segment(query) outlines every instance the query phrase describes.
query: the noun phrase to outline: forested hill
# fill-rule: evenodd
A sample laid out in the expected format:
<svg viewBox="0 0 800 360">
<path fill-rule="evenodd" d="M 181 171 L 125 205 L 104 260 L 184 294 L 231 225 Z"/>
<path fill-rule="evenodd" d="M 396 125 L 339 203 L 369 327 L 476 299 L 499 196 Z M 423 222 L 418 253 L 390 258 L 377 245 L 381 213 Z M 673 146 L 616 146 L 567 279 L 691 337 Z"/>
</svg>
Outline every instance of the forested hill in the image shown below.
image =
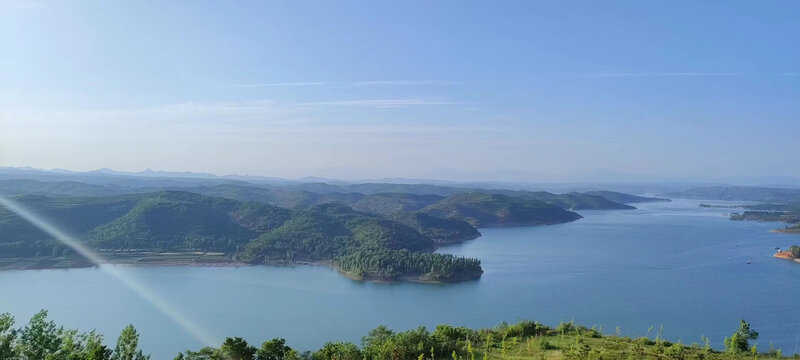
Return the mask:
<svg viewBox="0 0 800 360">
<path fill-rule="evenodd" d="M 650 197 L 639 196 L 635 195 L 611 191 L 590 191 L 583 194 L 600 196 L 609 200 L 620 203 L 625 204 L 639 203 L 650 202 L 668 202 L 672 200 L 666 198 Z"/>
<path fill-rule="evenodd" d="M 541 202 L 569 210 L 613 210 L 636 209 L 635 207 L 613 201 L 601 196 L 574 192 L 563 194 L 557 194 L 541 191 L 534 192 L 528 191 L 518 191 L 496 190 L 487 192 L 491 194 L 499 194 L 521 199 L 541 201 Z"/>
<path fill-rule="evenodd" d="M 624 198 L 629 202 L 640 202 L 643 198 L 621 193 L 607 192 L 608 197 L 591 193 L 576 193 L 558 194 L 542 191 L 508 190 L 502 189 L 482 189 L 462 187 L 415 184 L 361 184 L 337 185 L 318 183 L 283 186 L 256 185 L 241 182 L 208 185 L 191 183 L 180 186 L 164 187 L 137 187 L 110 185 L 93 185 L 74 182 L 42 182 L 30 180 L 0 180 L 0 194 L 36 194 L 82 196 L 102 196 L 145 193 L 164 190 L 187 191 L 204 195 L 223 197 L 236 200 L 260 202 L 287 208 L 318 205 L 324 203 L 339 202 L 347 204 L 356 209 L 386 215 L 399 211 L 413 211 L 432 204 L 450 195 L 474 192 L 505 195 L 530 200 L 537 200 L 569 210 L 635 209 L 610 197 Z"/>
<path fill-rule="evenodd" d="M 581 218 L 579 214 L 536 200 L 527 200 L 498 194 L 467 193 L 454 195 L 424 208 L 419 211 L 438 217 L 460 219 L 464 220 L 477 227 L 533 225 L 548 225 L 573 221 Z"/>
<path fill-rule="evenodd" d="M 422 212 L 401 212 L 395 214 L 392 218 L 397 221 L 406 225 L 431 238 L 437 244 L 448 244 L 476 238 L 482 235 L 477 229 L 467 222 L 462 220 L 436 217 Z"/>
<path fill-rule="evenodd" d="M 220 196 L 234 199 L 263 202 L 278 206 L 286 207 L 311 206 L 326 203 L 338 202 L 347 204 L 356 209 L 383 215 L 390 215 L 397 212 L 418 210 L 444 200 L 446 196 L 431 194 L 401 193 L 385 193 L 367 194 L 348 192 L 344 193 L 336 192 L 314 193 L 303 190 L 271 189 L 256 187 L 244 187 L 237 185 L 218 185 L 220 186 L 195 188 L 188 190 L 212 196 Z M 590 210 L 635 209 L 635 207 L 616 202 L 597 195 L 579 193 L 555 194 L 547 192 L 514 191 L 508 190 L 483 190 L 470 191 L 466 189 L 462 189 L 447 196 L 471 193 L 498 194 L 520 199 L 539 201 L 568 210 Z"/>
</svg>

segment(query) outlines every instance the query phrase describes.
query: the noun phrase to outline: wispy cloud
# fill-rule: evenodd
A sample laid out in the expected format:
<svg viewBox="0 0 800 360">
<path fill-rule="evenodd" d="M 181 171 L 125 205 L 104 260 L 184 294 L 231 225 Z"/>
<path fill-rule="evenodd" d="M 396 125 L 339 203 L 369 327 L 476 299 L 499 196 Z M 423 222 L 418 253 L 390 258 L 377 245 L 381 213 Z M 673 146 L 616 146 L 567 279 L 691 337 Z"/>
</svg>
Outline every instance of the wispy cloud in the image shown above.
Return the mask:
<svg viewBox="0 0 800 360">
<path fill-rule="evenodd" d="M 457 103 L 441 98 L 408 98 L 404 99 L 377 99 L 355 100 L 307 102 L 298 105 L 311 106 L 326 106 L 349 107 L 363 107 L 386 108 L 412 107 L 421 106 L 444 105 L 452 105 Z"/>
<path fill-rule="evenodd" d="M 351 84 L 354 86 L 416 86 L 439 85 L 448 85 L 457 84 L 453 81 L 441 80 L 395 80 L 393 81 L 365 81 L 355 82 Z"/>
<path fill-rule="evenodd" d="M 607 73 L 585 74 L 581 76 L 588 77 L 703 77 L 726 76 L 737 76 L 758 75 L 757 73 L 739 72 L 618 72 L 616 73 Z"/>
<path fill-rule="evenodd" d="M 206 102 L 189 102 L 134 108 L 104 109 L 72 111 L 38 112 L 16 112 L 0 111 L 0 122 L 7 122 L 11 126 L 23 128 L 45 124 L 70 124 L 83 123 L 95 126 L 110 126 L 114 124 L 169 126 L 189 126 L 201 124 L 225 124 L 296 125 L 314 122 L 320 114 L 332 111 L 347 111 L 367 109 L 396 109 L 463 104 L 443 98 L 400 98 L 340 100 L 305 102 L 281 102 L 266 100 L 254 101 Z"/>
<path fill-rule="evenodd" d="M 231 87 L 249 88 L 268 87 L 291 87 L 312 86 L 316 86 L 327 85 L 327 82 L 280 82 L 276 83 L 267 83 L 245 84 L 230 84 Z"/>
<path fill-rule="evenodd" d="M 279 82 L 269 83 L 254 83 L 232 84 L 228 84 L 229 87 L 246 88 L 279 87 L 292 87 L 315 86 L 331 85 L 344 86 L 354 86 L 358 87 L 367 86 L 425 86 L 450 85 L 459 84 L 459 82 L 444 80 L 393 80 L 389 81 L 364 81 L 335 83 L 320 81 Z"/>
</svg>

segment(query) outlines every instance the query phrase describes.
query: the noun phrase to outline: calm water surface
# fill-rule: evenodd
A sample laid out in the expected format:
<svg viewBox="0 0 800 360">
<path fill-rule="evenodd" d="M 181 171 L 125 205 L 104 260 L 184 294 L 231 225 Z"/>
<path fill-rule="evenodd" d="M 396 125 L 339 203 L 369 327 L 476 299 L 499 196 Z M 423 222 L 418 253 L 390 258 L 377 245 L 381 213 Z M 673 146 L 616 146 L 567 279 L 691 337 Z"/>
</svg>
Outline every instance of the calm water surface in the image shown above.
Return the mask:
<svg viewBox="0 0 800 360">
<path fill-rule="evenodd" d="M 439 251 L 481 258 L 485 272 L 479 281 L 448 285 L 363 283 L 350 280 L 325 267 L 255 267 L 231 268 L 129 267 L 128 271 L 172 302 L 220 341 L 226 336 L 240 336 L 257 345 L 267 338 L 284 337 L 295 349 L 314 350 L 329 340 L 358 341 L 373 327 L 383 324 L 397 330 L 446 323 L 476 327 L 492 326 L 500 322 L 531 318 L 554 326 L 561 320 L 601 326 L 609 334 L 619 327 L 624 335 L 643 336 L 649 327 L 664 327 L 664 337 L 686 343 L 699 342 L 701 334 L 710 337 L 715 347 L 721 347 L 723 338 L 736 328 L 741 317 L 762 333 L 758 347 L 765 350 L 771 342 L 786 353 L 800 351 L 800 264 L 771 258 L 774 248 L 800 243 L 800 236 L 768 232 L 780 224 L 730 221 L 721 214 L 731 210 L 698 208 L 699 201 L 679 200 L 669 203 L 638 204 L 639 210 L 615 211 L 580 211 L 585 219 L 556 226 L 483 229 L 481 238 Z M 170 359 L 179 351 L 202 346 L 153 308 L 100 269 L 73 269 L 0 272 L 0 312 L 11 312 L 21 324 L 42 307 L 50 311 L 50 317 L 69 328 L 98 329 L 112 346 L 121 328 L 132 322 L 141 332 L 141 344 L 155 359 Z"/>
</svg>

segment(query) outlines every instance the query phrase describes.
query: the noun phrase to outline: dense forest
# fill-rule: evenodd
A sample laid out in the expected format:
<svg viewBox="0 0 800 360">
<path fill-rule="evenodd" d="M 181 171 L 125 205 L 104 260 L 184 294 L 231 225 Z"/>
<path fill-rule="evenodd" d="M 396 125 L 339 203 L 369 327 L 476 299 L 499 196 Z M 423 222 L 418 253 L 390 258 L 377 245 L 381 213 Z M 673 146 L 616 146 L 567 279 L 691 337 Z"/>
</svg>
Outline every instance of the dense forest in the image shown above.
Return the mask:
<svg viewBox="0 0 800 360">
<path fill-rule="evenodd" d="M 360 279 L 395 279 L 399 277 L 409 277 L 423 281 L 449 281 L 468 280 L 480 276 L 482 272 L 479 259 L 458 257 L 447 254 L 413 252 L 406 250 L 397 250 L 366 248 L 335 258 L 333 262 L 337 269 L 345 272 L 353 278 Z"/>
<path fill-rule="evenodd" d="M 725 348 L 720 351 L 711 348 L 708 338 L 701 337 L 698 342 L 686 344 L 664 340 L 660 331 L 651 338 L 647 336 L 636 338 L 624 337 L 619 334 L 607 335 L 597 328 L 589 328 L 569 322 L 562 322 L 556 327 L 550 327 L 537 322 L 523 321 L 513 324 L 502 323 L 494 328 L 474 329 L 443 324 L 436 326 L 432 332 L 424 327 L 398 332 L 381 325 L 361 338 L 361 346 L 348 342 L 331 341 L 315 351 L 303 351 L 291 348 L 283 338 L 277 338 L 265 341 L 257 347 L 238 337 L 227 337 L 219 347 L 207 347 L 194 351 L 189 350 L 175 355 L 174 360 L 406 360 L 540 359 L 550 360 L 561 359 L 594 359 L 617 360 L 637 359 L 710 360 L 779 359 L 784 357 L 780 349 L 758 347 L 755 341 L 760 335 L 743 319 L 736 330 L 724 340 Z M 113 347 L 105 344 L 102 336 L 94 331 L 86 333 L 61 327 L 48 319 L 46 311 L 41 311 L 32 317 L 26 326 L 15 328 L 15 319 L 9 314 L 0 314 L 0 360 L 147 360 L 151 358 L 140 348 L 138 331 L 131 324 L 124 328 Z"/>
</svg>

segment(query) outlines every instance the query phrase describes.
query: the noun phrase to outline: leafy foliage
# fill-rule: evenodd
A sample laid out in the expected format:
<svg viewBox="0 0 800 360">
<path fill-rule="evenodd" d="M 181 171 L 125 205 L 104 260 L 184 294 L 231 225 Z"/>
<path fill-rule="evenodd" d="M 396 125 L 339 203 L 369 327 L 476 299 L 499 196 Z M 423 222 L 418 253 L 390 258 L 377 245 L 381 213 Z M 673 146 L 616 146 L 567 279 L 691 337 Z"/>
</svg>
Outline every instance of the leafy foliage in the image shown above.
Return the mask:
<svg viewBox="0 0 800 360">
<path fill-rule="evenodd" d="M 94 332 L 80 333 L 76 330 L 66 330 L 47 319 L 47 311 L 43 310 L 33 316 L 25 327 L 18 329 L 14 329 L 14 318 L 9 314 L 0 314 L 0 359 L 31 360 L 146 360 L 150 357 L 142 354 L 138 347 L 138 335 L 131 325 L 123 331 L 118 342 L 117 350 L 113 351 L 104 345 L 102 336 Z"/>
<path fill-rule="evenodd" d="M 347 342 L 328 342 L 323 347 L 312 354 L 311 359 L 314 360 L 362 360 L 362 355 L 360 349 L 354 344 Z"/>
<path fill-rule="evenodd" d="M 142 351 L 138 347 L 139 335 L 131 323 L 122 330 L 122 331 L 117 342 L 115 349 L 111 358 L 113 360 L 145 360 L 149 359 L 149 356 L 144 355 Z"/>
<path fill-rule="evenodd" d="M 700 343 L 687 345 L 665 341 L 660 334 L 653 339 L 645 337 L 632 339 L 618 335 L 604 335 L 595 329 L 563 321 L 556 329 L 533 321 L 521 321 L 514 324 L 502 323 L 493 328 L 477 329 L 441 324 L 432 333 L 424 327 L 398 332 L 393 331 L 385 326 L 378 326 L 361 339 L 361 347 L 349 342 L 328 342 L 316 351 L 299 353 L 280 338 L 264 341 L 258 349 L 242 338 L 229 337 L 218 347 L 205 347 L 197 351 L 187 351 L 177 355 L 174 360 L 372 360 L 418 359 L 436 360 L 451 359 L 461 360 L 488 359 L 595 359 L 618 360 L 635 359 L 712 360 L 783 359 L 780 349 L 771 348 L 765 353 L 759 353 L 756 345 L 750 346 L 749 341 L 759 337 L 746 321 L 741 321 L 739 328 L 733 335 L 725 340 L 726 353 L 716 352 L 708 345 L 709 340 L 703 336 Z M 41 311 L 23 328 L 14 328 L 14 319 L 8 314 L 0 314 L 0 359 L 27 360 L 142 360 L 150 359 L 138 346 L 138 334 L 131 324 L 122 331 L 114 352 L 103 344 L 102 337 L 93 332 L 80 334 L 77 330 L 66 330 L 47 319 L 47 311 Z"/>
<path fill-rule="evenodd" d="M 794 245 L 789 248 L 789 251 L 795 259 L 800 259 L 800 246 Z"/>
<path fill-rule="evenodd" d="M 727 351 L 733 353 L 742 353 L 748 351 L 750 348 L 749 341 L 757 339 L 760 334 L 756 331 L 752 330 L 749 323 L 743 320 L 740 320 L 740 325 L 736 332 L 733 333 L 732 336 L 725 339 L 724 344 Z"/>
</svg>

